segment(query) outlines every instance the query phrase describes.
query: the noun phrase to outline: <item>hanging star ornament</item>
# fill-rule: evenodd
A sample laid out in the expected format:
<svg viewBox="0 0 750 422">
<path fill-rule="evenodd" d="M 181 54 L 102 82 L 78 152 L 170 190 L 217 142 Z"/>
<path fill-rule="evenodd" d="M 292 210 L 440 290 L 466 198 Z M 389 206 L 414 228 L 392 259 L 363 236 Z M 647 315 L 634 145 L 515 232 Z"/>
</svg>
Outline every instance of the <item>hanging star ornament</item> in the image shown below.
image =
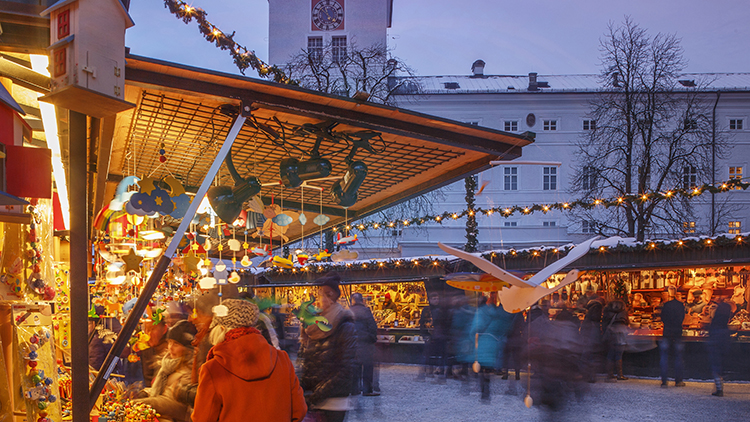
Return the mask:
<svg viewBox="0 0 750 422">
<path fill-rule="evenodd" d="M 198 264 L 202 260 L 195 255 L 195 251 L 191 249 L 188 254 L 183 257 L 183 261 L 187 271 L 198 271 Z"/>
<path fill-rule="evenodd" d="M 142 257 L 138 256 L 132 247 L 128 253 L 121 258 L 125 263 L 124 271 L 127 273 L 130 271 L 140 272 L 140 264 L 143 259 Z"/>
</svg>

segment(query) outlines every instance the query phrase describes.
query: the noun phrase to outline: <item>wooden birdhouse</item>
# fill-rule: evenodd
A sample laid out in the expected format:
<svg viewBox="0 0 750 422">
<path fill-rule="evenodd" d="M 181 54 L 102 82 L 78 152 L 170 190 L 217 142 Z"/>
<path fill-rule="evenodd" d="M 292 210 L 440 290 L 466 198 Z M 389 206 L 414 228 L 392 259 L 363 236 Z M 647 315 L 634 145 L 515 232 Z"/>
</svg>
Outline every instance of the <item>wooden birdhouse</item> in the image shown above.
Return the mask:
<svg viewBox="0 0 750 422">
<path fill-rule="evenodd" d="M 31 141 L 31 128 L 20 116 L 26 114 L 19 104 L 15 101 L 6 87 L 0 82 L 0 189 L 12 195 L 20 197 L 50 198 L 52 191 L 51 166 L 51 153 L 50 149 L 24 146 L 24 140 Z"/>
<path fill-rule="evenodd" d="M 124 101 L 125 30 L 134 24 L 121 0 L 62 0 L 42 12 L 42 16 L 50 15 L 50 44 L 48 51 L 50 62 L 49 70 L 51 75 L 51 93 L 39 100 L 49 102 L 58 106 L 96 117 L 105 117 L 129 109 L 135 105 Z"/>
</svg>

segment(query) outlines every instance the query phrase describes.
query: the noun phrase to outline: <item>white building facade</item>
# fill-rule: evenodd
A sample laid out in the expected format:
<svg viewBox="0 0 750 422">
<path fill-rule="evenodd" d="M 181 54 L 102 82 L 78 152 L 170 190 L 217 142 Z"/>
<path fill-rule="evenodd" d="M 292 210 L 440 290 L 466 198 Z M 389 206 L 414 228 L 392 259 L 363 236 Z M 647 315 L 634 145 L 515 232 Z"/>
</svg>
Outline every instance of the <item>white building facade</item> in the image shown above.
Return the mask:
<svg viewBox="0 0 750 422">
<path fill-rule="evenodd" d="M 466 75 L 414 77 L 412 82 L 422 88 L 419 96 L 406 92 L 395 97 L 399 107 L 445 118 L 514 133 L 535 132 L 535 142 L 523 149 L 522 163 L 502 162 L 475 176 L 479 186 L 487 184 L 476 200 L 476 208 L 561 203 L 579 198 L 572 183 L 576 166 L 576 141 L 596 126 L 588 116 L 591 103 L 602 88 L 599 75 L 538 75 L 534 73 L 518 76 L 484 75 L 485 63 L 478 59 Z M 328 44 L 365 48 L 374 45 L 385 45 L 392 12 L 392 0 L 269 0 L 269 61 L 274 64 L 283 64 L 300 52 Z M 729 154 L 717 158 L 713 181 L 720 182 L 736 177 L 745 178 L 750 167 L 750 73 L 684 75 L 683 80 L 712 80 L 704 98 L 713 104 L 717 97 L 715 121 L 718 137 L 725 137 L 732 145 Z M 589 237 L 597 230 L 592 224 L 574 218 L 562 211 L 505 217 L 498 214 L 478 216 L 479 250 L 562 245 Z M 416 228 L 408 227 L 369 231 L 350 249 L 358 251 L 361 258 L 403 257 L 443 254 L 437 247 L 437 241 L 461 248 L 466 241 L 465 218 Z M 680 231 L 686 235 L 710 234 L 711 219 L 716 219 L 715 234 L 747 232 L 750 224 L 750 190 L 717 194 L 733 203 L 733 213 L 712 216 L 711 199 L 708 193 L 692 201 L 701 206 L 695 218 L 681 223 Z M 466 210 L 464 182 L 460 181 L 444 188 L 431 205 L 435 213 Z M 711 174 L 686 174 L 698 184 L 712 182 Z"/>
</svg>

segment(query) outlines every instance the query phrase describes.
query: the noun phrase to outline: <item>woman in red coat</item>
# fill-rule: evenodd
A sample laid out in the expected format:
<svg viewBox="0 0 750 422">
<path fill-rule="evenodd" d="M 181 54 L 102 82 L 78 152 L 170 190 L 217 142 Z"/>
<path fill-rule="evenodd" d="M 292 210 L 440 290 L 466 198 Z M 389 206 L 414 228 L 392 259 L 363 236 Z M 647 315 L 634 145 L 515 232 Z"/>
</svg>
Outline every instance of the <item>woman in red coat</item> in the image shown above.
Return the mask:
<svg viewBox="0 0 750 422">
<path fill-rule="evenodd" d="M 280 351 L 269 345 L 262 335 L 252 326 L 258 318 L 258 309 L 256 305 L 241 299 L 227 299 L 222 302 L 228 309 L 227 316 L 215 316 L 211 325 L 219 325 L 219 330 L 212 330 L 212 341 L 215 345 L 209 352 L 206 363 L 201 367 L 197 394 L 192 418 L 193 422 L 230 422 L 246 420 L 257 422 L 275 422 L 302 421 L 307 411 L 304 396 L 292 364 L 286 352 Z"/>
</svg>

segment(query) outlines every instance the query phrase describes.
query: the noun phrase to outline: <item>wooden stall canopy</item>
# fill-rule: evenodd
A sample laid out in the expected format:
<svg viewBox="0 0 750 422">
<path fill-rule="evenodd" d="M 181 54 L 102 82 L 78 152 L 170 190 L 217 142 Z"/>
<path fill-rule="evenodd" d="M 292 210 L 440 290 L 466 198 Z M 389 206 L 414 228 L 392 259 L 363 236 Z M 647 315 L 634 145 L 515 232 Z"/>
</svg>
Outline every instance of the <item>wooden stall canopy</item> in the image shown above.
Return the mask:
<svg viewBox="0 0 750 422">
<path fill-rule="evenodd" d="M 106 189 L 94 205 L 98 210 L 112 198 L 117 184 L 123 177 L 131 175 L 163 178 L 172 174 L 190 191 L 201 182 L 240 107 L 249 106 L 252 114 L 237 138 L 231 153 L 235 166 L 242 177 L 256 176 L 263 184 L 279 182 L 279 162 L 285 158 L 307 159 L 320 134 L 311 133 L 312 124 L 327 128 L 340 139 L 322 136 L 319 155 L 331 161 L 333 169 L 329 179 L 309 184 L 323 188 L 322 203 L 323 213 L 331 219 L 325 227 L 340 225 L 347 219 L 360 218 L 488 168 L 490 161 L 498 158 L 513 159 L 520 156 L 522 147 L 534 141 L 530 138 L 401 109 L 241 76 L 217 72 L 133 55 L 127 58 L 125 100 L 137 105 L 134 109 L 119 113 L 112 127 L 111 153 L 106 174 Z M 357 202 L 345 211 L 329 195 L 330 186 L 344 175 L 353 143 L 341 142 L 340 137 L 370 137 L 373 152 L 360 147 L 353 158 L 366 164 L 369 173 L 359 189 Z M 267 185 L 261 193 L 265 206 L 273 201 L 287 209 L 300 210 L 302 206 L 302 189 Z M 304 189 L 304 210 L 311 218 L 321 212 L 321 194 L 310 189 Z M 289 226 L 286 236 L 293 241 L 301 236 L 301 225 L 296 221 Z M 232 178 L 225 167 L 216 181 L 218 185 L 234 186 Z M 304 230 L 308 234 L 319 228 L 309 222 Z M 165 149 L 166 163 L 160 163 L 159 149 Z M 97 182 L 103 187 L 105 179 Z"/>
</svg>

